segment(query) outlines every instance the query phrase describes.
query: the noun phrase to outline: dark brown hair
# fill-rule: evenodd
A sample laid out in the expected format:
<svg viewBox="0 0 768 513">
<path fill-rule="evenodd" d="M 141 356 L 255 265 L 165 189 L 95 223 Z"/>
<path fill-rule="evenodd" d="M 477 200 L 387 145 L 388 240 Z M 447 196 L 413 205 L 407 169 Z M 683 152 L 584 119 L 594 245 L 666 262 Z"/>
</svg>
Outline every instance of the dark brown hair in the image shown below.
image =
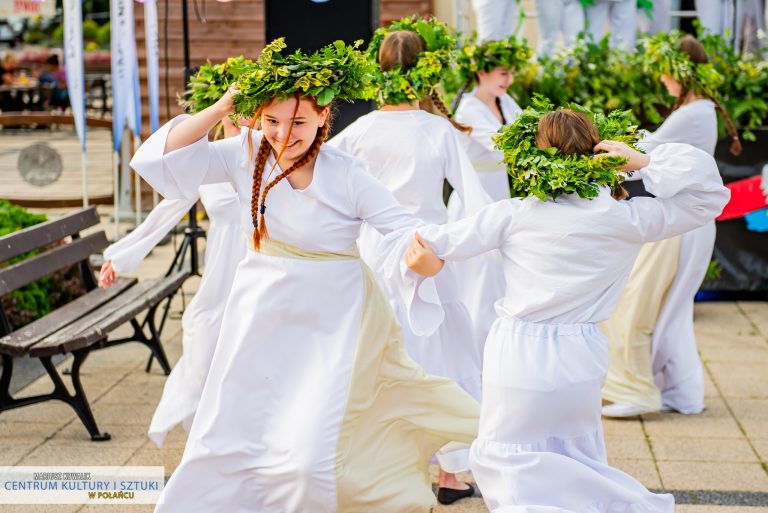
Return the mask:
<svg viewBox="0 0 768 513">
<path fill-rule="evenodd" d="M 389 71 L 398 67 L 405 72 L 416 63 L 419 54 L 426 50 L 426 45 L 421 36 L 413 31 L 402 30 L 392 32 L 386 36 L 379 50 L 378 59 L 382 71 Z M 466 133 L 471 132 L 471 127 L 459 123 L 452 119 L 450 113 L 437 92 L 433 91 L 430 95 L 423 98 L 419 103 L 420 109 L 425 111 L 448 119 L 455 128 Z"/>
<path fill-rule="evenodd" d="M 263 191 L 261 191 L 266 162 L 270 153 L 276 151 L 270 144 L 263 134 L 257 153 L 254 166 L 251 208 L 252 221 L 254 226 L 253 239 L 255 249 L 259 252 L 261 243 L 269 238 L 265 220 L 266 206 L 266 199 L 269 192 L 275 185 L 295 171 L 314 159 L 317 155 L 330 130 L 331 114 L 326 117 L 325 124 L 318 129 L 314 140 L 305 154 L 265 186 Z M 293 115 L 295 117 L 302 97 L 311 101 L 313 108 L 319 113 L 325 108 L 318 105 L 315 99 L 310 97 L 304 97 L 297 95 Z M 277 151 L 272 169 L 276 167 L 290 139 L 293 125 L 292 124 L 282 148 Z M 263 106 L 253 118 L 250 128 L 254 127 L 257 119 L 262 115 Z M 252 153 L 251 139 L 249 137 L 249 148 Z"/>
<path fill-rule="evenodd" d="M 540 120 L 537 131 L 536 140 L 537 146 L 541 149 L 552 147 L 556 148 L 565 155 L 586 155 L 594 152 L 594 148 L 601 140 L 600 134 L 592 121 L 582 113 L 567 109 L 562 109 L 545 114 Z M 626 199 L 628 195 L 627 191 L 620 185 L 612 190 L 612 197 L 617 200 Z"/>
<path fill-rule="evenodd" d="M 680 51 L 688 55 L 691 61 L 695 65 L 709 63 L 709 58 L 704 47 L 700 41 L 691 35 L 685 35 L 680 42 Z M 715 97 L 705 96 L 714 103 L 726 124 L 727 130 L 732 139 L 730 151 L 733 155 L 738 155 L 742 152 L 742 147 L 735 124 L 723 105 Z M 674 104 L 672 110 L 676 110 L 683 105 L 688 94 L 689 90 L 683 85 L 679 95 Z"/>
</svg>

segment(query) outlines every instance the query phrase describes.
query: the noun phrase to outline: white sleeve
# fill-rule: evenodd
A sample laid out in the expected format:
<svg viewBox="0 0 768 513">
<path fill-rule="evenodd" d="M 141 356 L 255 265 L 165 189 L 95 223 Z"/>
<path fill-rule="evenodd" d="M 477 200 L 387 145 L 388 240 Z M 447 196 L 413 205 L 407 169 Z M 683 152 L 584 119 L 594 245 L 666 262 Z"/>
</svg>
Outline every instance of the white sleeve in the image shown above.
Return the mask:
<svg viewBox="0 0 768 513">
<path fill-rule="evenodd" d="M 381 234 L 375 254 L 377 258 L 369 263 L 383 279 L 387 281 L 397 300 L 404 308 L 412 331 L 419 336 L 428 336 L 435 332 L 444 319 L 444 313 L 433 278 L 425 278 L 400 265 L 416 228 L 425 224 L 403 208 L 385 186 L 366 172 L 360 162 L 359 169 L 353 169 L 349 176 L 348 189 L 356 216 Z"/>
<path fill-rule="evenodd" d="M 705 224 L 718 216 L 730 198 L 730 190 L 724 186 L 714 158 L 705 152 L 686 144 L 678 143 L 662 144 L 650 153 L 650 165 L 639 171 L 647 191 L 655 195 L 655 198 L 640 197 L 631 199 L 627 203 L 630 210 L 630 221 L 637 231 L 641 241 L 646 242 L 656 241 L 686 232 Z"/>
<path fill-rule="evenodd" d="M 504 246 L 514 229 L 516 218 L 524 203 L 519 199 L 514 198 L 500 201 L 490 204 L 475 214 L 459 221 L 442 225 L 430 225 L 419 228 L 418 231 L 421 236 L 442 260 L 464 260 Z"/>
<path fill-rule="evenodd" d="M 468 215 L 473 214 L 492 202 L 490 196 L 485 192 L 467 153 L 459 138 L 457 131 L 451 127 L 442 150 L 446 153 L 445 177 L 459 196 L 464 207 L 464 212 Z"/>
<path fill-rule="evenodd" d="M 131 273 L 149 253 L 162 239 L 183 217 L 197 201 L 197 197 L 193 199 L 173 200 L 165 199 L 158 204 L 141 224 L 129 234 L 107 248 L 104 252 L 104 259 L 112 262 L 113 267 L 118 274 Z"/>
<path fill-rule="evenodd" d="M 181 115 L 169 121 L 147 139 L 140 147 L 129 164 L 137 173 L 165 198 L 172 199 L 191 199 L 197 197 L 199 186 L 205 183 L 229 182 L 236 186 L 230 175 L 234 171 L 240 158 L 242 136 L 238 138 L 234 137 L 211 143 L 206 136 L 185 147 L 166 153 L 165 148 L 169 132 L 177 124 L 186 119 L 189 115 Z"/>
</svg>

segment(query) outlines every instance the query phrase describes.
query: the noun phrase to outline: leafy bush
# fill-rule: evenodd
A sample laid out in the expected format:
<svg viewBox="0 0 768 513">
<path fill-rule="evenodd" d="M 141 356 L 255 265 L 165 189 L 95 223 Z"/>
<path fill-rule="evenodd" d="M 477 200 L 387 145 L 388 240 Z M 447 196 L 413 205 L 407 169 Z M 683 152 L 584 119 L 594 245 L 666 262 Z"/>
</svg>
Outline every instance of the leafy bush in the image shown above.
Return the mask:
<svg viewBox="0 0 768 513">
<path fill-rule="evenodd" d="M 92 41 L 97 39 L 98 29 L 99 31 L 99 26 L 97 22 L 91 19 L 83 20 L 82 27 L 82 36 L 84 41 Z"/>
<path fill-rule="evenodd" d="M 110 46 L 111 38 L 111 32 L 110 23 L 108 22 L 98 28 L 97 34 L 95 39 L 98 44 L 101 48 L 108 49 Z"/>
<path fill-rule="evenodd" d="M 85 292 L 82 286 L 82 278 L 78 266 L 73 264 L 70 268 L 58 271 L 49 276 L 44 277 L 18 290 L 12 292 L 0 298 L 0 302 L 6 315 L 9 319 L 13 329 L 17 329 L 45 315 L 54 309 L 80 296 Z M 47 220 L 46 216 L 32 213 L 5 200 L 0 200 L 0 237 L 5 235 L 38 224 Z M 40 250 L 35 250 L 1 263 L 2 268 L 14 264 L 38 254 Z"/>
<path fill-rule="evenodd" d="M 609 48 L 607 37 L 597 43 L 582 35 L 573 47 L 541 58 L 517 74 L 509 92 L 523 108 L 531 106 L 534 95 L 539 94 L 551 100 L 556 108 L 573 102 L 594 110 L 601 110 L 607 113 L 615 109 L 631 111 L 635 122 L 646 125 L 660 125 L 674 101 L 655 74 L 644 70 L 646 46 L 644 38 L 640 38 L 634 53 Z M 726 40 L 716 35 L 700 34 L 699 38 L 713 62 L 711 68 L 725 79 L 717 88 L 718 98 L 737 124 L 744 129 L 743 139 L 754 140 L 751 129 L 764 125 L 768 118 L 768 62 L 760 55 L 738 55 Z M 721 135 L 725 132 L 721 119 Z"/>
</svg>

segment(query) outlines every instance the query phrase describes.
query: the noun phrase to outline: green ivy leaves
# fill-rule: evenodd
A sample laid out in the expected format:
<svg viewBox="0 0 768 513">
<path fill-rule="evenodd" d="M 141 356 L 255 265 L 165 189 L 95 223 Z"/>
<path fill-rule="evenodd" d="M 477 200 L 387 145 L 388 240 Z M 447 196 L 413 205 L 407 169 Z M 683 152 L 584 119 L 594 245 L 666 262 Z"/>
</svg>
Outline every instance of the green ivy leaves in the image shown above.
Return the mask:
<svg viewBox="0 0 768 513">
<path fill-rule="evenodd" d="M 625 177 L 618 173 L 625 160 L 614 157 L 603 157 L 595 159 L 592 155 L 563 155 L 555 148 L 539 149 L 535 140 L 539 122 L 543 115 L 554 110 L 554 105 L 547 99 L 541 96 L 534 96 L 531 107 L 527 107 L 515 122 L 502 128 L 495 138 L 496 148 L 503 151 L 513 193 L 520 197 L 534 196 L 543 201 L 552 200 L 563 194 L 576 194 L 580 197 L 590 199 L 596 197 L 603 185 L 614 189 Z M 596 113 L 578 105 L 572 104 L 567 106 L 592 118 L 602 138 L 620 141 L 633 145 L 638 141 L 636 126 L 632 124 L 629 111 L 614 111 L 608 114 Z"/>
</svg>

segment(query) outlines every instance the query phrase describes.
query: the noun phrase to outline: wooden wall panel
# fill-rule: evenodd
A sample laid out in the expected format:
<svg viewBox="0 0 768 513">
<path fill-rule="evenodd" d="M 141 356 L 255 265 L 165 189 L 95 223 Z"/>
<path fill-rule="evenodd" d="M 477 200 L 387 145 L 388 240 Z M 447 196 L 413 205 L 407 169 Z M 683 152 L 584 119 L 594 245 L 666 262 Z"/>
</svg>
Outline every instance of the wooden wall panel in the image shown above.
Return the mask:
<svg viewBox="0 0 768 513">
<path fill-rule="evenodd" d="M 189 0 L 190 54 L 192 67 L 208 61 L 220 62 L 231 56 L 245 55 L 254 59 L 265 45 L 264 0 L 233 0 L 229 2 L 205 1 L 205 23 L 200 22 L 195 13 L 194 0 Z M 180 0 L 158 0 L 159 45 L 160 65 L 160 101 L 161 123 L 181 112 L 175 97 L 184 90 L 183 75 L 183 62 L 182 13 Z M 432 13 L 432 0 L 380 0 L 380 21 L 386 25 L 392 21 L 414 13 L 425 15 Z M 142 93 L 144 124 L 144 138 L 149 134 L 146 76 L 146 61 L 143 8 L 137 3 L 135 7 L 137 45 Z M 203 6 L 203 1 L 198 1 L 199 6 Z"/>
</svg>

